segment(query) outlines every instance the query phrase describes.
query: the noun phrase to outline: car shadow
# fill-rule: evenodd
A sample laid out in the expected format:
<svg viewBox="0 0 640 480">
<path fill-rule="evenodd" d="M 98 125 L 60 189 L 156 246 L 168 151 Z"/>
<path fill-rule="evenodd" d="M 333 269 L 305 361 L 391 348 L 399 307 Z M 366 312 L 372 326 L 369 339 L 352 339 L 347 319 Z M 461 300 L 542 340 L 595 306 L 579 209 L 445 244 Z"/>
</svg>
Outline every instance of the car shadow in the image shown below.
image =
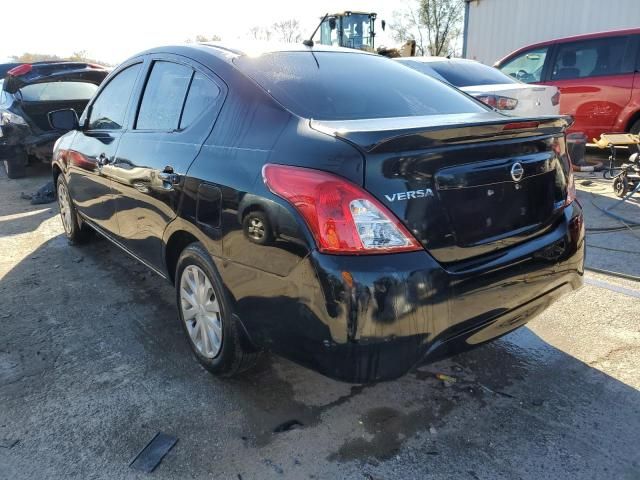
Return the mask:
<svg viewBox="0 0 640 480">
<path fill-rule="evenodd" d="M 195 363 L 176 317 L 173 287 L 105 241 L 72 248 L 60 234 L 43 243 L 0 277 L 0 405 L 0 438 L 19 446 L 0 450 L 0 461 L 23 472 L 42 464 L 53 477 L 67 473 L 67 465 L 75 465 L 79 477 L 101 471 L 112 477 L 125 476 L 129 460 L 159 429 L 179 436 L 179 445 L 162 464 L 161 478 L 208 475 L 214 458 L 226 479 L 253 472 L 248 478 L 264 478 L 277 474 L 299 479 L 303 474 L 325 471 L 325 477 L 362 478 L 362 471 L 375 478 L 402 466 L 397 476 L 423 478 L 430 473 L 469 478 L 538 478 L 548 469 L 565 478 L 637 478 L 640 474 L 640 394 L 636 388 L 602 372 L 605 361 L 587 364 L 550 344 L 528 327 L 462 355 L 418 368 L 398 380 L 372 385 L 352 385 L 336 382 L 278 357 L 266 354 L 256 368 L 235 379 L 215 379 Z M 1 236 L 8 226 L 0 224 Z"/>
</svg>

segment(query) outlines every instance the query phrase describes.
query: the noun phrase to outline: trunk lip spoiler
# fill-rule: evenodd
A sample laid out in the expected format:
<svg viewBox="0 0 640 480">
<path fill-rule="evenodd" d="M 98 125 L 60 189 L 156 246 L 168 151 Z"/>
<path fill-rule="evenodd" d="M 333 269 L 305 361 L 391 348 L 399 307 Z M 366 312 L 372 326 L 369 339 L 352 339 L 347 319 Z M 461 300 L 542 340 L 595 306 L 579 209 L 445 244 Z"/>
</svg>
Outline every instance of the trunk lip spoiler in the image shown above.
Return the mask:
<svg viewBox="0 0 640 480">
<path fill-rule="evenodd" d="M 376 119 L 326 121 L 309 119 L 310 128 L 328 135 L 346 140 L 369 153 L 392 141 L 414 136 L 425 136 L 438 132 L 442 144 L 450 144 L 464 142 L 468 138 L 478 141 L 489 140 L 498 136 L 537 132 L 543 129 L 550 129 L 556 133 L 563 133 L 573 122 L 573 117 L 566 115 L 553 115 L 530 117 L 511 117 L 488 112 L 480 114 L 463 114 L 403 117 Z M 451 131 L 451 137 L 458 141 L 442 141 L 442 132 Z M 468 130 L 480 130 L 484 128 L 491 130 L 484 134 L 477 133 L 470 136 Z M 522 128 L 504 128 L 510 125 L 521 124 L 529 124 Z M 456 130 L 467 130 L 467 135 L 456 135 Z"/>
</svg>

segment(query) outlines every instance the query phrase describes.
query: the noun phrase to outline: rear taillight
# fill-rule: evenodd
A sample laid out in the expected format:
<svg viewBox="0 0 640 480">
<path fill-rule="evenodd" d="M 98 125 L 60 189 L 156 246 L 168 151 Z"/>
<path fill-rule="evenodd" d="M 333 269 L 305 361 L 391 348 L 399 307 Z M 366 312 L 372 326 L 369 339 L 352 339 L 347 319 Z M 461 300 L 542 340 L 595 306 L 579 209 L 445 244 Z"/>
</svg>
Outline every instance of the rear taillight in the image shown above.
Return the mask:
<svg viewBox="0 0 640 480">
<path fill-rule="evenodd" d="M 552 96 L 551 100 L 552 106 L 556 106 L 559 104 L 560 100 L 560 92 L 558 91 Z"/>
<path fill-rule="evenodd" d="M 480 95 L 476 97 L 476 98 L 486 104 L 499 110 L 511 110 L 515 109 L 518 104 L 518 100 L 512 98 L 500 96 L 492 95 Z"/>
<path fill-rule="evenodd" d="M 23 64 L 9 70 L 6 75 L 8 75 L 16 77 L 29 73 L 32 69 L 32 65 L 30 64 Z"/>
<path fill-rule="evenodd" d="M 27 125 L 26 121 L 21 117 L 10 112 L 2 110 L 0 110 L 0 125 L 4 126 L 12 124 L 17 125 Z"/>
<path fill-rule="evenodd" d="M 268 164 L 263 169 L 264 181 L 269 190 L 287 201 L 296 208 L 313 234 L 319 251 L 332 254 L 365 254 L 416 251 L 423 248 L 387 208 L 360 187 L 338 176 L 317 170 L 299 167 Z"/>
</svg>

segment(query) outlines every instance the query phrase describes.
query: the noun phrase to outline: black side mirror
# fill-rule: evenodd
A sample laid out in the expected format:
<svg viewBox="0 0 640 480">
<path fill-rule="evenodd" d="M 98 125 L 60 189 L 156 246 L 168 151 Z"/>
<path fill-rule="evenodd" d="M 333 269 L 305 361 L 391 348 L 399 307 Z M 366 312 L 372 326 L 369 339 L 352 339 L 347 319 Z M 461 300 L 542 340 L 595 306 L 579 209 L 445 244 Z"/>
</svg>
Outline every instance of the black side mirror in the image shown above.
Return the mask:
<svg viewBox="0 0 640 480">
<path fill-rule="evenodd" d="M 329 25 L 331 30 L 335 30 L 336 28 L 336 19 L 334 18 L 330 18 L 329 21 Z"/>
<path fill-rule="evenodd" d="M 58 130 L 68 131 L 75 130 L 79 128 L 79 122 L 78 117 L 76 113 L 73 109 L 62 109 L 54 111 L 48 113 L 48 117 L 50 125 L 53 129 Z"/>
<path fill-rule="evenodd" d="M 386 22 L 383 18 L 383 20 L 381 20 L 381 26 L 383 31 L 385 31 L 386 26 Z"/>
</svg>

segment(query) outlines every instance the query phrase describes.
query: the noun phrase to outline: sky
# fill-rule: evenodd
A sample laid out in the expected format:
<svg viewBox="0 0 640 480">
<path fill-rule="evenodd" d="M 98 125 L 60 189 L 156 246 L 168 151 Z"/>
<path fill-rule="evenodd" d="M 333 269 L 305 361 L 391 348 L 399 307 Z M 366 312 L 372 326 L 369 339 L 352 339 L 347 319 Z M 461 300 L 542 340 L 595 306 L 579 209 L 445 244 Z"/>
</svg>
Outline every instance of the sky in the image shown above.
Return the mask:
<svg viewBox="0 0 640 480">
<path fill-rule="evenodd" d="M 391 20 L 394 9 L 402 7 L 402 3 L 379 0 L 324 0 L 320 3 L 301 0 L 208 0 L 149 1 L 133 0 L 110 0 L 106 2 L 93 2 L 89 0 L 23 0 L 19 11 L 32 13 L 28 19 L 17 16 L 13 22 L 3 18 L 0 41 L 0 61 L 8 61 L 7 57 L 27 52 L 55 54 L 62 57 L 70 55 L 76 51 L 86 50 L 88 57 L 116 64 L 137 53 L 151 47 L 180 43 L 199 34 L 208 36 L 219 35 L 225 42 L 247 37 L 248 30 L 255 26 L 269 26 L 278 20 L 299 19 L 304 34 L 309 36 L 323 15 L 346 10 L 364 10 L 378 13 L 376 45 L 396 45 L 388 34 L 382 33 L 379 19 Z"/>
</svg>

